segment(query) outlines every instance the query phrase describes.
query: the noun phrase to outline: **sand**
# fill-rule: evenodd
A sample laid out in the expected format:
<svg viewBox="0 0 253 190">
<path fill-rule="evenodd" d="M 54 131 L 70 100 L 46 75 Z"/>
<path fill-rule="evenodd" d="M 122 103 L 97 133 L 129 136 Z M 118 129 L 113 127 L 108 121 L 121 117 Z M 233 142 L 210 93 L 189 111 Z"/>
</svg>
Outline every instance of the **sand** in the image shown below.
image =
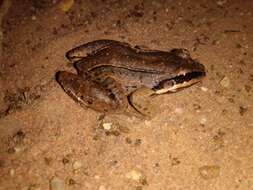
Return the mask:
<svg viewBox="0 0 253 190">
<path fill-rule="evenodd" d="M 0 56 L 0 190 L 44 190 L 48 189 L 123 190 L 231 190 L 253 190 L 253 98 L 252 94 L 253 80 L 253 0 L 218 0 L 175 1 L 171 0 L 143 1 L 111 0 L 69 1 L 53 1 L 49 0 L 35 1 L 1 0 Z M 80 107 L 60 87 L 55 80 L 55 73 L 60 70 L 67 70 L 75 72 L 65 57 L 65 52 L 78 45 L 97 39 L 112 39 L 154 49 L 167 50 L 174 48 L 185 48 L 189 50 L 193 58 L 204 64 L 208 74 L 202 82 L 176 93 L 157 96 L 153 100 L 159 113 L 149 118 L 141 118 L 125 114 L 104 116 L 98 112 Z"/>
</svg>

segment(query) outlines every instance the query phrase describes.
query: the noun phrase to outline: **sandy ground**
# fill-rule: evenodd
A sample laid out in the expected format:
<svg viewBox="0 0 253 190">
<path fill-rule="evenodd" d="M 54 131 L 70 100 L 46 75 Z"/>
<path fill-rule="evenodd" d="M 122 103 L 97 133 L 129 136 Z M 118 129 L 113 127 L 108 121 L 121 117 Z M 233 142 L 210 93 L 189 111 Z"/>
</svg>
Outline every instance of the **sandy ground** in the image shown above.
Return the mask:
<svg viewBox="0 0 253 190">
<path fill-rule="evenodd" d="M 0 16 L 2 24 L 0 30 L 1 55 L 0 62 L 0 190 L 45 190 L 49 189 L 122 190 L 196 190 L 200 189 L 215 190 L 253 190 L 253 98 L 252 94 L 253 80 L 253 0 L 240 1 L 234 0 L 205 0 L 187 1 L 181 0 L 133 1 L 121 0 L 53 1 L 47 0 L 35 1 L 1 0 Z M 201 83 L 174 94 L 159 96 L 154 99 L 159 113 L 148 119 L 138 118 L 127 115 L 111 115 L 104 118 L 98 112 L 82 108 L 66 95 L 53 78 L 57 70 L 72 70 L 64 56 L 67 50 L 86 42 L 103 38 L 118 40 L 155 49 L 167 50 L 179 47 L 188 49 L 193 57 L 205 65 L 208 75 Z"/>
</svg>

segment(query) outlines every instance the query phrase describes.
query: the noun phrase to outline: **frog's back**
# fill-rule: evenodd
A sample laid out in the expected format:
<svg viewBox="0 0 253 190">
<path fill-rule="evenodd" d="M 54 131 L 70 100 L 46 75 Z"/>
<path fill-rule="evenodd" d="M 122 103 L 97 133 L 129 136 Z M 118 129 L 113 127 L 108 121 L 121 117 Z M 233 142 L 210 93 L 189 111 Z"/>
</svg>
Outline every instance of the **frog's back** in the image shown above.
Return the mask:
<svg viewBox="0 0 253 190">
<path fill-rule="evenodd" d="M 144 51 L 129 47 L 130 46 L 125 46 L 118 44 L 98 51 L 91 55 L 84 58 L 78 62 L 76 64 L 77 69 L 82 72 L 87 72 L 97 67 L 105 66 L 112 67 L 123 67 L 123 68 L 135 70 L 147 72 L 163 72 L 165 63 L 166 63 L 166 59 L 170 56 L 169 52 L 155 51 Z"/>
</svg>

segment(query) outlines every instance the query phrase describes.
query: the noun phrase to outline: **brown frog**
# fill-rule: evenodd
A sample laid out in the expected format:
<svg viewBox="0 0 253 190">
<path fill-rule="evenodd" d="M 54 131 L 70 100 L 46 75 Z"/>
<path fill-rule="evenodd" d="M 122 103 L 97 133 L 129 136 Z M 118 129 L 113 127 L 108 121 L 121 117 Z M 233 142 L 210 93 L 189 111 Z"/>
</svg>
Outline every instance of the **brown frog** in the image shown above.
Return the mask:
<svg viewBox="0 0 253 190">
<path fill-rule="evenodd" d="M 205 75 L 205 67 L 197 61 L 191 58 L 189 52 L 185 49 L 173 49 L 169 52 L 165 51 L 142 49 L 136 46 L 134 47 L 126 43 L 112 40 L 97 40 L 85 44 L 75 48 L 67 52 L 66 56 L 75 66 L 77 70 L 77 75 L 66 71 L 61 71 L 57 72 L 56 77 L 57 82 L 61 85 L 65 92 L 81 105 L 85 106 L 104 113 L 117 112 L 123 112 L 129 105 L 139 111 L 131 101 L 131 95 L 137 90 L 141 88 L 147 88 L 151 90 L 153 96 L 170 92 L 175 92 L 181 89 L 192 85 L 200 81 Z"/>
</svg>

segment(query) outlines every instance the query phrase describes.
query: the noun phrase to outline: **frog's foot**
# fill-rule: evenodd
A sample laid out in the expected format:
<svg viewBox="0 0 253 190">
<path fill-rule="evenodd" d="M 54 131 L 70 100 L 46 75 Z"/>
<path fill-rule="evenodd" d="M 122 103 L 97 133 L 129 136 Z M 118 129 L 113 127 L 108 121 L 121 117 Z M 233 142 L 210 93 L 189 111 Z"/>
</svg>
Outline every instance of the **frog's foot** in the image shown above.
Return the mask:
<svg viewBox="0 0 253 190">
<path fill-rule="evenodd" d="M 68 95 L 70 96 L 78 103 L 82 106 L 91 108 L 97 111 L 105 113 L 117 112 L 121 112 L 125 107 L 125 103 L 123 102 L 126 102 L 120 94 L 118 91 L 118 95 L 115 90 L 111 90 L 96 82 L 89 79 L 85 79 L 79 75 L 75 75 L 75 74 L 63 71 L 59 71 L 56 75 L 56 79 L 57 81 Z"/>
<path fill-rule="evenodd" d="M 95 53 L 103 49 L 113 46 L 117 45 L 130 46 L 129 44 L 113 40 L 103 39 L 99 40 L 97 40 L 95 41 L 89 42 L 80 46 L 76 47 L 72 49 L 66 53 L 66 57 L 72 62 L 74 62 L 78 61 L 87 56 Z"/>
<path fill-rule="evenodd" d="M 138 112 L 143 115 L 148 117 L 152 117 L 156 115 L 158 112 L 159 106 L 154 103 L 153 98 L 154 91 L 150 89 L 144 87 L 142 88 L 141 88 L 132 93 L 130 97 L 129 98 L 130 105 Z"/>
</svg>

